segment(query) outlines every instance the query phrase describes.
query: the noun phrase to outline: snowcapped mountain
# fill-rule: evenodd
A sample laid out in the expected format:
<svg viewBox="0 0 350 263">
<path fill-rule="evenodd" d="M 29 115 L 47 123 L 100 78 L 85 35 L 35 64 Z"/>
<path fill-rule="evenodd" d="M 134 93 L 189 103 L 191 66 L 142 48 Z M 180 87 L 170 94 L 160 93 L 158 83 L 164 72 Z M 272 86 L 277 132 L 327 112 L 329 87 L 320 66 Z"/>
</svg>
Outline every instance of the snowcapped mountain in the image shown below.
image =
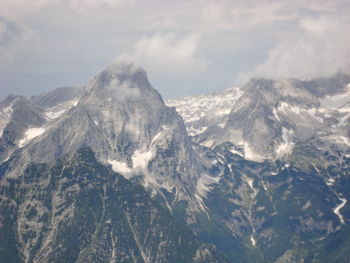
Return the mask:
<svg viewBox="0 0 350 263">
<path fill-rule="evenodd" d="M 183 227 L 184 222 L 196 223 L 196 214 L 205 211 L 203 199 L 209 190 L 208 184 L 216 183 L 222 171 L 207 173 L 205 169 L 212 166 L 213 157 L 199 156 L 194 150 L 182 119 L 174 109 L 166 106 L 158 92 L 150 85 L 145 71 L 130 64 L 115 64 L 109 66 L 85 86 L 80 88 L 62 88 L 36 97 L 28 98 L 10 96 L 0 104 L 1 141 L 0 190 L 1 200 L 8 200 L 18 193 L 9 194 L 7 186 L 15 183 L 17 189 L 29 189 L 19 191 L 26 194 L 15 197 L 22 203 L 15 207 L 6 202 L 0 202 L 0 210 L 2 215 L 9 213 L 13 220 L 0 216 L 0 226 L 11 228 L 18 225 L 18 233 L 11 233 L 16 236 L 15 240 L 5 234 L 6 239 L 0 241 L 0 250 L 9 242 L 12 249 L 3 256 L 8 259 L 12 255 L 20 261 L 31 262 L 40 262 L 44 261 L 61 262 L 70 257 L 76 262 L 96 262 L 97 258 L 130 262 L 128 254 L 133 255 L 133 262 L 227 262 L 216 255 L 214 246 L 202 244 L 189 232 L 177 233 L 177 227 Z M 125 196 L 120 184 L 108 180 L 106 171 L 99 173 L 101 165 L 123 176 L 128 184 L 143 187 L 148 192 L 149 196 L 135 192 L 138 199 L 131 205 L 135 211 L 126 205 L 125 218 L 121 221 L 134 237 L 132 241 L 121 241 L 127 235 L 114 219 L 113 224 L 117 224 L 118 231 L 106 232 L 102 242 L 109 242 L 106 246 L 86 251 L 85 247 L 69 247 L 70 242 L 76 238 L 83 240 L 82 244 L 94 244 L 96 237 L 91 236 L 95 228 L 109 228 L 111 223 L 101 222 L 87 227 L 85 231 L 89 236 L 85 236 L 84 232 L 76 232 L 77 237 L 66 236 L 62 239 L 60 232 L 71 231 L 70 226 L 80 220 L 78 200 L 94 193 L 100 197 L 104 211 L 101 215 L 99 202 L 92 204 L 91 210 L 83 212 L 104 220 L 112 220 L 105 217 L 105 213 L 112 213 L 123 207 L 134 194 L 126 188 Z M 119 195 L 126 197 L 118 202 L 119 208 L 114 208 L 105 201 Z M 166 210 L 165 214 L 149 203 L 147 198 Z M 50 228 L 45 227 L 42 217 L 51 218 Z M 48 194 L 44 197 L 34 195 L 39 188 Z M 36 213 L 22 210 L 23 206 L 28 207 L 27 200 L 32 204 L 30 209 Z M 163 232 L 162 227 L 173 223 L 175 227 Z M 183 222 L 176 227 L 173 216 Z M 57 246 L 56 242 L 63 242 L 62 252 Z M 118 245 L 119 249 L 115 251 L 116 241 L 127 244 Z M 25 184 L 21 184 L 19 178 L 27 178 Z M 25 238 L 29 232 L 34 234 L 33 238 Z M 0 233 L 7 233 L 5 228 L 0 227 Z M 146 221 L 142 219 L 141 213 L 148 217 Z M 37 163 L 46 163 L 46 169 Z M 48 207 L 45 200 L 52 200 Z M 56 214 L 56 209 L 60 210 L 61 216 Z M 165 236 L 158 239 L 157 233 Z M 152 241 L 153 246 L 144 246 Z M 108 191 L 107 184 L 112 184 Z M 77 159 L 73 153 L 78 153 Z M 14 252 L 18 247 L 20 251 Z"/>
<path fill-rule="evenodd" d="M 218 92 L 206 95 L 192 96 L 179 99 L 170 99 L 165 102 L 169 107 L 175 107 L 184 120 L 189 136 L 194 136 L 205 132 L 208 128 L 216 125 L 220 127 L 223 127 L 226 121 L 227 115 L 231 112 L 232 106 L 243 94 L 242 90 L 238 87 L 233 87 L 220 92 Z"/>
<path fill-rule="evenodd" d="M 17 177 L 29 162 L 51 162 L 82 147 L 91 147 L 99 161 L 107 165 L 111 165 L 115 171 L 122 174 L 126 178 L 139 181 L 145 187 L 156 195 L 160 195 L 170 210 L 175 209 L 182 202 L 186 202 L 186 206 L 181 205 L 181 209 L 185 209 L 184 213 L 194 217 L 194 213 L 199 210 L 203 210 L 202 197 L 205 193 L 206 185 L 217 181 L 221 171 L 209 175 L 204 170 L 201 160 L 206 161 L 192 149 L 192 142 L 188 136 L 182 119 L 174 109 L 166 106 L 158 92 L 150 85 L 145 71 L 132 65 L 120 64 L 109 66 L 92 80 L 89 84 L 82 88 L 64 88 L 30 99 L 21 99 L 27 102 L 15 103 L 12 110 L 8 110 L 9 102 L 4 104 L 3 111 L 8 111 L 13 113 L 4 115 L 4 148 L 10 147 L 11 151 L 4 151 L 3 160 L 10 158 L 15 160 L 6 171 L 7 176 Z M 34 108 L 32 116 L 27 116 L 25 121 L 14 118 L 22 113 L 16 108 L 27 104 Z M 12 124 L 16 127 L 15 132 L 11 132 L 10 128 Z M 21 130 L 15 126 L 21 124 Z M 11 137 L 11 141 L 5 139 Z"/>
<path fill-rule="evenodd" d="M 253 79 L 241 88 L 243 94 L 231 105 L 227 105 L 225 109 L 231 109 L 222 122 L 213 122 L 201 127 L 199 121 L 196 129 L 202 131 L 191 138 L 204 147 L 209 147 L 214 155 L 219 156 L 217 162 L 223 165 L 224 174 L 217 183 L 211 184 L 203 202 L 209 217 L 199 220 L 198 226 L 201 237 L 205 240 L 216 240 L 215 244 L 231 258 L 239 254 L 241 262 L 303 262 L 308 256 L 316 262 L 338 262 L 332 258 L 337 258 L 340 262 L 349 257 L 350 251 L 344 248 L 349 244 L 350 239 L 341 240 L 343 235 L 350 229 L 348 224 L 350 215 L 349 204 L 350 197 L 349 188 L 349 117 L 348 107 L 350 98 L 349 86 L 350 76 L 338 74 L 331 78 L 302 81 L 298 80 L 279 80 Z M 174 105 L 179 108 L 179 112 L 185 112 L 184 119 L 189 117 L 184 109 L 191 109 L 192 104 L 200 104 L 200 97 L 178 99 Z M 188 131 L 192 129 L 190 118 L 186 123 Z M 334 243 L 338 244 L 338 248 L 328 249 Z M 219 103 L 217 110 L 222 111 Z"/>
<path fill-rule="evenodd" d="M 216 254 L 215 246 L 233 262 L 304 262 L 309 258 L 316 262 L 338 262 L 332 258 L 350 257 L 349 245 L 350 195 L 350 158 L 350 76 L 338 74 L 330 78 L 307 80 L 279 80 L 253 79 L 245 85 L 210 94 L 165 101 L 151 85 L 144 70 L 128 63 L 109 66 L 83 87 L 73 88 L 65 87 L 32 98 L 10 95 L 0 103 L 0 234 L 0 250 L 11 244 L 6 257 L 17 255 L 19 262 L 44 262 L 51 258 L 55 262 L 62 262 L 61 254 L 72 258 L 71 262 L 95 262 L 99 258 L 109 261 L 129 262 L 131 254 L 134 262 L 177 262 L 174 255 L 182 255 L 177 260 L 182 262 L 227 262 Z M 88 227 L 80 230 L 78 220 L 87 220 Z M 189 249 L 185 251 L 182 240 L 189 240 Z M 335 250 L 330 248 L 334 242 L 340 245 Z M 82 214 L 89 214 L 93 220 L 89 221 Z M 83 245 L 70 248 L 71 242 Z M 76 227 L 75 237 L 68 235 Z M 177 227 L 184 227 L 184 231 L 176 232 Z M 84 206 L 85 201 L 90 204 L 91 208 Z"/>
<path fill-rule="evenodd" d="M 279 81 L 260 79 L 254 79 L 247 83 L 242 89 L 228 90 L 212 95 L 181 99 L 174 101 L 168 101 L 169 105 L 175 106 L 186 121 L 188 131 L 192 132 L 195 123 L 196 131 L 194 140 L 205 146 L 214 147 L 224 142 L 232 142 L 235 146 L 233 150 L 250 160 L 261 161 L 268 159 L 278 159 L 291 154 L 296 144 L 317 138 L 324 144 L 318 147 L 328 148 L 332 144 L 336 144 L 343 149 L 347 149 L 349 145 L 348 136 L 349 115 L 348 106 L 350 102 L 350 76 L 338 74 L 332 78 L 303 81 L 297 80 L 283 80 Z M 202 113 L 195 106 L 191 113 L 192 105 L 199 105 L 203 104 L 204 100 L 223 101 L 211 104 L 210 112 L 223 112 L 224 108 L 228 114 L 218 121 L 205 122 L 196 117 Z M 187 116 L 195 116 L 195 122 Z M 222 99 L 228 94 L 228 100 Z"/>
</svg>

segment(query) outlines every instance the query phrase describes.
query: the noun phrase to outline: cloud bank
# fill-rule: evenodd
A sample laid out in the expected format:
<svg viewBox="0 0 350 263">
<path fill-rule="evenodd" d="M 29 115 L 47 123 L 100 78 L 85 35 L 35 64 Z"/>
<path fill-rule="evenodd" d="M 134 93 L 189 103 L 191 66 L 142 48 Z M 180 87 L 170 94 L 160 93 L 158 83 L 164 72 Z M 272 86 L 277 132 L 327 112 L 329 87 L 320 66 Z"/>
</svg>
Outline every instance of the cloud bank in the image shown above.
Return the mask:
<svg viewBox="0 0 350 263">
<path fill-rule="evenodd" d="M 266 61 L 256 67 L 251 75 L 256 77 L 275 78 L 298 78 L 303 79 L 308 78 L 329 76 L 339 71 L 347 73 L 350 73 L 350 17 L 346 15 L 338 16 L 320 16 L 317 18 L 305 18 L 300 20 L 298 31 L 285 39 L 274 48 L 269 51 Z"/>
<path fill-rule="evenodd" d="M 259 76 L 273 78 L 295 77 L 300 78 L 328 75 L 338 70 L 349 71 L 349 54 L 350 0 L 249 0 L 180 0 L 174 1 L 146 0 L 0 0 L 0 94 L 14 93 L 32 95 L 63 85 L 81 85 L 116 57 L 130 60 L 142 66 L 147 70 L 155 87 L 166 97 L 191 95 L 224 89 L 235 84 L 240 72 L 247 72 L 244 77 Z"/>
<path fill-rule="evenodd" d="M 150 37 L 143 37 L 136 43 L 134 49 L 131 54 L 125 54 L 117 58 L 117 60 L 123 60 L 130 61 L 142 66 L 151 71 L 181 73 L 187 73 L 202 72 L 206 70 L 208 66 L 208 61 L 204 58 L 199 56 L 198 51 L 198 46 L 199 36 L 191 34 L 183 37 L 177 35 L 173 33 L 161 34 L 163 33 L 158 33 Z"/>
</svg>

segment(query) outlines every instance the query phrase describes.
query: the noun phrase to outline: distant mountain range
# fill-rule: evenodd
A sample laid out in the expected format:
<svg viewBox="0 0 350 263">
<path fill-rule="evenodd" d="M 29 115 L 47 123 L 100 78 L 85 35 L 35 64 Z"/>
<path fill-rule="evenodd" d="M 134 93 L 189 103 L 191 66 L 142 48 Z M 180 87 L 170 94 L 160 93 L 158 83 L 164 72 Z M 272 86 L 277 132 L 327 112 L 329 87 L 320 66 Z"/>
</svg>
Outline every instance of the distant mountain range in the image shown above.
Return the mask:
<svg viewBox="0 0 350 263">
<path fill-rule="evenodd" d="M 11 95 L 0 103 L 0 262 L 349 262 L 350 258 L 350 171 L 350 76 L 340 73 L 328 78 L 308 80 L 280 80 L 252 79 L 245 85 L 210 94 L 165 101 L 151 85 L 144 70 L 130 64 L 116 64 L 106 68 L 85 86 L 77 88 L 67 87 L 30 98 Z"/>
</svg>

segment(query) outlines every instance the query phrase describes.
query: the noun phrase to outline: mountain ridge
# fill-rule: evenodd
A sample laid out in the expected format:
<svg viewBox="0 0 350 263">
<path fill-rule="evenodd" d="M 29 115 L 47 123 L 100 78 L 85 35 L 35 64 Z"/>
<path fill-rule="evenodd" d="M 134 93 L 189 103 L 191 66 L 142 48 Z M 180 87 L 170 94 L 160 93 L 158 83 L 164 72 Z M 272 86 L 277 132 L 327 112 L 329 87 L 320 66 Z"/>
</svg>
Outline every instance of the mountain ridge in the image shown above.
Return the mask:
<svg viewBox="0 0 350 263">
<path fill-rule="evenodd" d="M 146 71 L 132 65 L 114 65 L 106 68 L 85 86 L 78 88 L 64 88 L 30 98 L 11 96 L 0 104 L 0 127 L 5 135 L 0 137 L 0 189 L 8 193 L 11 182 L 20 182 L 28 165 L 34 162 L 54 162 L 84 147 L 89 147 L 101 165 L 120 174 L 132 185 L 138 185 L 148 193 L 151 199 L 167 211 L 173 218 L 191 229 L 198 240 L 215 245 L 219 251 L 235 262 L 322 262 L 322 255 L 340 253 L 345 258 L 350 255 L 347 245 L 350 241 L 344 237 L 348 231 L 350 215 L 349 195 L 350 154 L 349 143 L 350 89 L 348 76 L 340 74 L 330 78 L 310 80 L 277 80 L 253 79 L 242 88 L 236 87 L 212 94 L 165 101 L 149 82 Z M 202 260 L 213 249 L 208 246 L 194 256 Z M 34 182 L 26 184 L 26 189 L 35 189 L 39 186 Z M 72 190 L 80 189 L 85 183 L 81 180 Z M 11 234 L 15 238 L 27 232 L 22 228 L 19 233 Z M 145 260 L 141 248 L 136 254 Z M 26 110 L 25 120 L 20 113 Z M 99 213 L 97 206 L 91 213 Z M 76 180 L 74 176 L 69 178 L 70 182 Z"/>
</svg>

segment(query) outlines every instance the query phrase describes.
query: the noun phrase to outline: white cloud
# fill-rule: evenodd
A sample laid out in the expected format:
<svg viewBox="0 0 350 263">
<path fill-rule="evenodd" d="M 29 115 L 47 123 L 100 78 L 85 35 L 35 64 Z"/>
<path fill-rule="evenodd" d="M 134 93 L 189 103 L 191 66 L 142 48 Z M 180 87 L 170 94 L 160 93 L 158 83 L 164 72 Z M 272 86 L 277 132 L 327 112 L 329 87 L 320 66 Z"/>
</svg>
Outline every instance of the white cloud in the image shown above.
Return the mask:
<svg viewBox="0 0 350 263">
<path fill-rule="evenodd" d="M 124 55 L 118 58 L 119 59 L 130 60 L 150 70 L 161 72 L 188 73 L 195 72 L 202 72 L 206 70 L 209 62 L 204 58 L 198 55 L 198 43 L 199 39 L 198 35 L 189 35 L 184 37 L 180 37 L 173 33 L 164 34 L 158 33 L 150 37 L 144 37 L 136 43 L 133 53 L 130 55 Z"/>
<path fill-rule="evenodd" d="M 306 18 L 301 20 L 299 24 L 299 29 L 296 33 L 279 43 L 276 47 L 269 51 L 268 56 L 266 61 L 260 65 L 253 71 L 252 75 L 259 77 L 276 78 L 306 78 L 328 76 L 338 71 L 350 73 L 350 17 L 347 15 L 339 15 L 337 16 L 321 16 L 317 18 Z"/>
</svg>

